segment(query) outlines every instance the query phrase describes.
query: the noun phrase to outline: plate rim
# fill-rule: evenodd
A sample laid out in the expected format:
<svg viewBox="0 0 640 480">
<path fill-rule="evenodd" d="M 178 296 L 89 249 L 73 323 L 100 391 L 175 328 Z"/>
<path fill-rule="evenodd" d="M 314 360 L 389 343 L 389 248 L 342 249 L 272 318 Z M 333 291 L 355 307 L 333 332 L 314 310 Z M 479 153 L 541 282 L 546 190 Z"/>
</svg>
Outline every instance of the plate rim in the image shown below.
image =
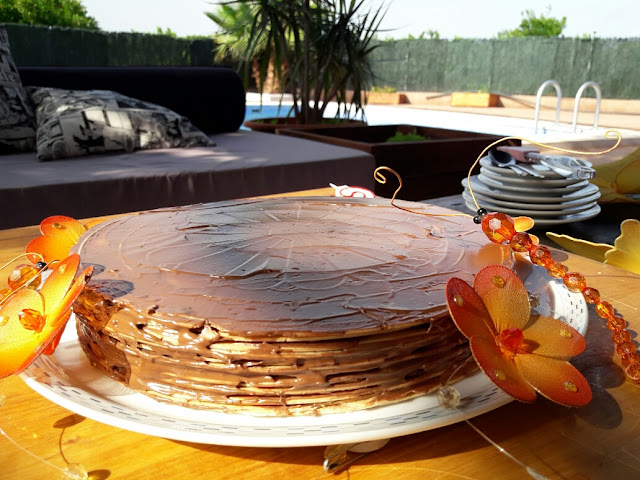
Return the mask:
<svg viewBox="0 0 640 480">
<path fill-rule="evenodd" d="M 477 198 L 478 204 L 482 207 L 502 212 L 511 215 L 529 216 L 539 218 L 551 218 L 560 216 L 573 215 L 592 209 L 597 205 L 597 201 L 591 201 L 583 204 L 568 208 L 555 210 L 547 209 L 543 210 L 541 209 L 537 210 L 524 207 L 510 206 L 502 206 L 487 200 L 481 198 Z M 473 199 L 466 188 L 462 194 L 463 198 L 466 202 L 473 202 Z"/>
<path fill-rule="evenodd" d="M 596 202 L 594 206 L 589 209 L 574 214 L 564 215 L 560 215 L 566 218 L 553 218 L 537 217 L 529 215 L 535 222 L 534 228 L 552 226 L 581 221 L 588 220 L 597 216 L 601 211 L 600 205 Z M 465 199 L 465 204 L 468 209 L 474 212 L 478 211 L 474 204 L 466 200 Z"/>
<path fill-rule="evenodd" d="M 542 211 L 551 211 L 561 209 L 564 207 L 569 208 L 580 206 L 595 202 L 601 197 L 599 189 L 596 189 L 593 193 L 587 196 L 573 200 L 557 203 L 524 203 L 497 198 L 493 198 L 485 194 L 475 191 L 474 194 L 478 199 L 482 199 L 501 207 L 514 208 L 519 208 Z M 463 193 L 469 193 L 469 188 L 464 188 Z"/>
<path fill-rule="evenodd" d="M 485 194 L 485 195 L 508 200 L 516 198 L 538 203 L 556 203 L 568 198 L 574 199 L 578 198 L 582 198 L 593 193 L 577 196 L 581 192 L 590 189 L 594 193 L 599 190 L 596 185 L 589 183 L 584 188 L 571 192 L 567 192 L 567 194 L 562 196 L 537 195 L 528 195 L 524 192 L 518 193 L 501 191 L 500 189 L 483 184 L 478 178 L 478 175 L 470 176 L 473 189 Z M 462 187 L 469 189 L 469 184 L 467 176 L 461 180 Z"/>
<path fill-rule="evenodd" d="M 555 186 L 547 188 L 543 186 L 539 185 L 528 187 L 506 182 L 502 182 L 493 178 L 489 177 L 482 173 L 478 174 L 478 180 L 483 182 L 490 186 L 500 189 L 507 190 L 517 193 L 524 193 L 533 194 L 533 196 L 539 196 L 558 197 L 566 193 L 577 191 L 585 187 L 589 184 L 589 180 L 580 180 L 577 182 L 563 186 Z M 539 195 L 534 194 L 539 193 Z"/>
</svg>

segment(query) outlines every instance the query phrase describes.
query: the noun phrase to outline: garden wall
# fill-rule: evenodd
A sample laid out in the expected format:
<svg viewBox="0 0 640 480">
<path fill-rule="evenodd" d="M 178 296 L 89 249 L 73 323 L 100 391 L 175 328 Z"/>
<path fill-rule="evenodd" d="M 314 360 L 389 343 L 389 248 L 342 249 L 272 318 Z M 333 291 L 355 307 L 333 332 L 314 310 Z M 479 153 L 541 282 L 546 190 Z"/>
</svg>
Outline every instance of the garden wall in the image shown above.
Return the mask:
<svg viewBox="0 0 640 480">
<path fill-rule="evenodd" d="M 521 38 L 481 40 L 473 39 L 440 40 L 426 39 L 411 39 L 382 41 L 373 54 L 373 68 L 376 76 L 375 85 L 387 85 L 403 91 L 424 91 L 441 92 L 464 91 L 488 91 L 505 94 L 535 94 L 542 83 L 550 79 L 558 81 L 562 89 L 563 96 L 573 97 L 584 82 L 594 80 L 601 86 L 603 98 L 640 98 L 640 83 L 636 80 L 640 75 L 640 38 L 628 39 L 600 39 L 544 38 L 530 37 Z M 593 90 L 587 89 L 584 96 L 592 96 Z"/>
<path fill-rule="evenodd" d="M 173 38 L 169 36 L 138 33 L 112 33 L 90 30 L 11 24 L 0 24 L 8 33 L 12 55 L 17 65 L 28 66 L 212 66 L 215 44 L 212 39 L 187 39 Z"/>
<path fill-rule="evenodd" d="M 580 85 L 589 80 L 599 82 L 604 98 L 639 99 L 640 92 L 640 38 L 628 39 L 605 39 L 543 38 L 479 39 L 438 40 L 428 39 L 410 39 L 382 41 L 372 55 L 375 80 L 374 85 L 388 85 L 402 91 L 420 91 L 443 92 L 480 90 L 504 94 L 536 94 L 538 88 L 545 80 L 554 79 L 560 83 L 563 97 L 574 97 Z M 211 66 L 216 43 L 211 39 L 184 39 L 161 35 L 134 33 L 111 33 L 87 30 L 10 24 L 0 24 L 8 30 L 13 57 L 18 65 L 97 66 Z M 593 89 L 587 89 L 584 96 L 593 96 Z"/>
</svg>

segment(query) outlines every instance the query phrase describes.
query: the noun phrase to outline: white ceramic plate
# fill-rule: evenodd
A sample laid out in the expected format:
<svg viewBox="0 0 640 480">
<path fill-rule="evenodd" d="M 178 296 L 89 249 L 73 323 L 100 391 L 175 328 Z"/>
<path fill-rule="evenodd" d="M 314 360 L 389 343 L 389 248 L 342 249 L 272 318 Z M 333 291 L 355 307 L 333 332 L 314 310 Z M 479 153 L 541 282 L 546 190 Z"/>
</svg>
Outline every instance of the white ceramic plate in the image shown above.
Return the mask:
<svg viewBox="0 0 640 480">
<path fill-rule="evenodd" d="M 559 217 L 557 216 L 576 214 L 593 208 L 598 203 L 594 201 L 573 207 L 559 208 L 555 210 L 540 210 L 527 208 L 526 203 L 523 207 L 513 206 L 505 206 L 499 205 L 489 200 L 486 200 L 475 194 L 479 206 L 491 211 L 498 211 L 510 215 L 522 216 L 523 215 L 538 218 Z M 462 195 L 466 202 L 475 205 L 472 197 L 466 189 Z"/>
<path fill-rule="evenodd" d="M 547 186 L 543 183 L 539 184 L 534 182 L 542 180 L 531 179 L 517 184 L 506 179 L 497 179 L 488 177 L 482 173 L 478 175 L 478 180 L 489 186 L 505 191 L 509 191 L 517 193 L 525 192 L 531 195 L 544 196 L 561 196 L 569 192 L 580 190 L 589 184 L 588 180 L 580 180 L 569 185 L 557 186 Z"/>
<path fill-rule="evenodd" d="M 504 200 L 484 195 L 474 190 L 473 194 L 479 202 L 482 201 L 486 202 L 501 208 L 503 207 L 515 209 L 525 209 L 537 211 L 543 211 L 550 210 L 555 211 L 568 209 L 594 203 L 599 199 L 601 195 L 597 187 L 594 193 L 586 197 L 564 202 L 554 203 L 539 203 L 529 202 L 525 203 L 513 201 Z M 465 188 L 464 192 L 470 197 L 471 197 L 469 190 Z"/>
<path fill-rule="evenodd" d="M 587 220 L 596 216 L 600 213 L 601 207 L 596 203 L 593 207 L 578 213 L 547 218 L 543 217 L 528 215 L 519 211 L 512 211 L 515 213 L 509 213 L 503 209 L 501 211 L 510 215 L 526 215 L 531 217 L 535 222 L 535 227 L 545 227 L 562 224 L 571 223 L 579 221 Z M 472 201 L 466 201 L 466 207 L 475 213 L 477 209 Z"/>
<path fill-rule="evenodd" d="M 505 176 L 502 172 L 498 173 L 489 170 L 485 167 L 481 167 L 480 172 L 483 176 L 509 185 L 520 186 L 527 186 L 543 188 L 554 188 L 570 186 L 584 181 L 580 179 L 568 179 L 564 178 L 560 179 L 544 178 L 542 179 L 531 176 L 516 176 L 518 177 Z"/>
<path fill-rule="evenodd" d="M 524 192 L 515 192 L 504 190 L 486 185 L 479 180 L 477 176 L 471 176 L 471 186 L 474 192 L 480 193 L 488 197 L 501 199 L 510 201 L 540 203 L 553 203 L 557 204 L 561 202 L 570 201 L 586 197 L 592 195 L 598 191 L 598 187 L 589 183 L 584 188 L 558 196 L 547 196 L 543 194 L 528 194 Z M 466 177 L 460 181 L 465 189 L 470 189 Z"/>
<path fill-rule="evenodd" d="M 444 426 L 476 416 L 506 404 L 513 399 L 494 386 L 486 376 L 480 372 L 454 384 L 463 399 L 458 409 L 445 409 L 439 405 L 435 393 L 396 404 L 341 414 L 295 417 L 257 417 L 198 410 L 157 402 L 110 379 L 90 365 L 77 340 L 72 320 L 53 356 L 40 356 L 21 376 L 29 386 L 46 398 L 76 413 L 103 423 L 128 430 L 175 440 L 209 444 L 255 447 L 292 447 L 355 443 L 396 437 Z M 543 269 L 526 262 L 521 270 L 531 272 L 524 282 L 528 290 L 539 295 L 539 306 L 535 309 L 542 314 L 556 316 L 584 334 L 588 321 L 588 311 L 582 295 L 569 292 L 559 280 L 550 280 Z"/>
<path fill-rule="evenodd" d="M 499 167 L 492 164 L 488 157 L 483 157 L 479 162 L 482 167 L 489 171 L 506 177 L 517 178 L 534 178 L 533 176 L 527 177 L 520 176 L 508 167 Z M 546 178 L 551 179 L 565 179 L 562 175 L 556 173 L 547 167 L 540 164 L 524 163 L 519 163 L 519 165 L 525 165 L 541 174 Z"/>
</svg>

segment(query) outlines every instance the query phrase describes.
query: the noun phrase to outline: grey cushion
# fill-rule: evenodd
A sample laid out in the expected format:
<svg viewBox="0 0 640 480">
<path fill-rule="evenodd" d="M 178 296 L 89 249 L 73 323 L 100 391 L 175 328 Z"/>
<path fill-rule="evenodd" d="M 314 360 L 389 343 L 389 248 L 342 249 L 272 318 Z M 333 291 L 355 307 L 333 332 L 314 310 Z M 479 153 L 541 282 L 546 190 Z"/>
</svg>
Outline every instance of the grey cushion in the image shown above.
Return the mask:
<svg viewBox="0 0 640 480">
<path fill-rule="evenodd" d="M 36 110 L 37 130 L 37 155 L 39 160 L 44 161 L 86 155 L 92 153 L 123 150 L 129 152 L 140 149 L 153 149 L 212 145 L 210 139 L 202 132 L 193 126 L 188 119 L 164 107 L 125 96 L 115 92 L 104 90 L 68 90 L 49 88 L 27 87 Z"/>
<path fill-rule="evenodd" d="M 29 151 L 35 149 L 35 132 L 34 115 L 28 101 L 26 93 L 23 87 L 15 64 L 11 55 L 7 32 L 0 27 L 0 153 L 19 151 Z"/>
<path fill-rule="evenodd" d="M 39 162 L 34 152 L 0 156 L 0 205 L 8 205 L 0 216 L 0 228 L 39 224 L 47 216 L 61 214 L 78 218 L 156 208 L 232 199 L 325 187 L 332 183 L 374 188 L 374 157 L 362 151 L 278 135 L 241 130 L 237 132 L 214 135 L 217 147 L 202 147 L 121 152 L 70 158 L 52 162 Z"/>
</svg>

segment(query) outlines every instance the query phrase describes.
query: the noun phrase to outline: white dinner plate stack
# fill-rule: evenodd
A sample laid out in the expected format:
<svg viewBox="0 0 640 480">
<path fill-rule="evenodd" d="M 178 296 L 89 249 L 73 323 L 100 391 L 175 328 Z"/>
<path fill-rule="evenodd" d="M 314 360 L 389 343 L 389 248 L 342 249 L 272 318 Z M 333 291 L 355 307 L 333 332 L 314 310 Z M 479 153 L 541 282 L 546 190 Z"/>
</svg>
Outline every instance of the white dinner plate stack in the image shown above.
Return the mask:
<svg viewBox="0 0 640 480">
<path fill-rule="evenodd" d="M 463 197 L 468 208 L 475 212 L 477 209 L 472 198 L 471 189 L 479 206 L 491 211 L 497 211 L 513 216 L 528 216 L 534 219 L 537 226 L 541 227 L 584 220 L 595 217 L 601 211 L 597 201 L 601 197 L 598 187 L 585 180 L 564 177 L 554 172 L 547 167 L 539 164 L 528 164 L 528 168 L 534 168 L 544 178 L 537 178 L 532 175 L 521 176 L 509 168 L 495 166 L 485 157 L 480 160 L 480 174 L 472 176 L 469 183 L 467 177 L 461 181 L 464 188 Z"/>
</svg>

